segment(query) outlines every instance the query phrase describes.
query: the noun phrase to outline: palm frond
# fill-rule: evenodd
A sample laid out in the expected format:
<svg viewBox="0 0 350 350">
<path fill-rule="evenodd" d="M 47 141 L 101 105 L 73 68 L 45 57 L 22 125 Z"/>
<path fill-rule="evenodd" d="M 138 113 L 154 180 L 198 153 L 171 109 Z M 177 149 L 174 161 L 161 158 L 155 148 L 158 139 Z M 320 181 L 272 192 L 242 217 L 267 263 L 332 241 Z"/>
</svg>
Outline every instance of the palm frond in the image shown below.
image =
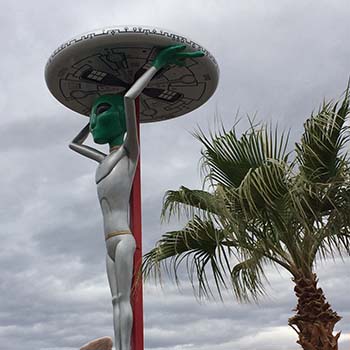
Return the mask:
<svg viewBox="0 0 350 350">
<path fill-rule="evenodd" d="M 287 163 L 288 154 L 286 151 L 288 142 L 289 134 L 282 133 L 279 137 L 277 127 L 273 132 L 272 128 L 268 128 L 264 125 L 252 125 L 239 139 L 234 128 L 227 132 L 224 127 L 219 131 L 213 134 L 208 137 L 200 130 L 194 135 L 205 147 L 202 153 L 202 165 L 209 171 L 206 179 L 212 183 L 216 182 L 225 186 L 238 188 L 248 172 L 258 167 L 264 163 L 269 159 L 281 160 Z"/>
<path fill-rule="evenodd" d="M 188 217 L 193 217 L 196 213 L 198 216 L 200 212 L 204 213 L 209 212 L 213 214 L 219 214 L 220 208 L 220 203 L 216 199 L 214 195 L 206 191 L 200 190 L 192 190 L 182 185 L 179 190 L 171 190 L 167 191 L 163 199 L 163 205 L 161 215 L 162 219 L 170 218 L 172 216 L 176 216 L 180 218 L 182 212 Z"/>
<path fill-rule="evenodd" d="M 142 271 L 146 279 L 152 276 L 157 280 L 161 278 L 161 264 L 168 273 L 174 277 L 175 281 L 178 281 L 179 268 L 182 263 L 186 266 L 188 274 L 193 285 L 196 285 L 195 280 L 198 280 L 198 292 L 199 296 L 207 296 L 212 295 L 206 271 L 207 267 L 210 267 L 218 293 L 221 295 L 221 287 L 226 288 L 225 273 L 229 267 L 229 251 L 233 244 L 229 247 L 222 244 L 225 239 L 223 232 L 215 227 L 211 221 L 204 221 L 196 215 L 182 230 L 169 232 L 163 235 L 158 242 L 156 247 L 146 254 L 144 256 Z"/>
<path fill-rule="evenodd" d="M 348 182 L 341 185 L 333 199 L 332 203 L 333 207 L 329 214 L 322 218 L 318 229 L 314 231 L 313 239 L 313 243 L 311 251 L 310 263 L 312 263 L 318 253 L 321 258 L 325 258 L 330 255 L 332 256 L 336 252 L 339 256 L 350 255 L 350 183 Z"/>
<path fill-rule="evenodd" d="M 259 217 L 265 220 L 272 215 L 276 215 L 279 211 L 285 209 L 281 205 L 287 195 L 289 190 L 288 183 L 288 175 L 289 173 L 287 165 L 277 161 L 267 160 L 258 167 L 249 171 L 240 185 L 237 192 L 238 198 L 239 198 L 247 219 L 255 218 Z"/>
<path fill-rule="evenodd" d="M 300 142 L 296 144 L 296 149 L 297 155 L 296 159 L 300 167 L 300 172 L 305 179 L 311 183 L 315 183 L 319 182 L 326 183 L 331 179 L 340 175 L 345 165 L 345 158 L 341 154 L 343 147 L 348 140 L 347 128 L 344 123 L 350 112 L 349 105 L 349 90 L 348 88 L 340 107 L 338 107 L 338 103 L 325 103 L 316 115 L 311 116 L 304 125 L 304 133 Z"/>
<path fill-rule="evenodd" d="M 257 301 L 258 297 L 265 294 L 265 290 L 263 280 L 267 280 L 264 273 L 264 263 L 266 262 L 263 256 L 253 256 L 243 261 L 238 263 L 232 268 L 231 273 L 231 280 L 234 294 L 236 298 L 240 301 Z"/>
</svg>

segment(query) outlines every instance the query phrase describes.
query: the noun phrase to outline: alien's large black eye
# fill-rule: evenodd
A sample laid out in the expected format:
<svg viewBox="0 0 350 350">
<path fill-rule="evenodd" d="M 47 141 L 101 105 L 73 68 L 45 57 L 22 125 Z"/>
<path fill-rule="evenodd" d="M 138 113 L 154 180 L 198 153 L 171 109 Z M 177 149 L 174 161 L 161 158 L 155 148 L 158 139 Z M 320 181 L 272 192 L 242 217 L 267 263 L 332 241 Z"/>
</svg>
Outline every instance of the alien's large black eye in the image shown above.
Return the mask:
<svg viewBox="0 0 350 350">
<path fill-rule="evenodd" d="M 96 115 L 98 115 L 108 110 L 111 106 L 109 103 L 102 103 L 98 105 L 96 109 Z"/>
</svg>

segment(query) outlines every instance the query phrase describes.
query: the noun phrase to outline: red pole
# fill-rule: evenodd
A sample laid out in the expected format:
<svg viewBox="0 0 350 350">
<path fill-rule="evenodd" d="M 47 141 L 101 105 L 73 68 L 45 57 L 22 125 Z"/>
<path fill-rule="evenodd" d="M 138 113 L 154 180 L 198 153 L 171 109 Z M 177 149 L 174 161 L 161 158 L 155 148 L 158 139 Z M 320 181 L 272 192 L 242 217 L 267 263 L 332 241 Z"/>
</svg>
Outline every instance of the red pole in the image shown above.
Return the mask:
<svg viewBox="0 0 350 350">
<path fill-rule="evenodd" d="M 133 293 L 131 302 L 133 309 L 133 327 L 131 341 L 131 346 L 132 350 L 144 350 L 143 317 L 143 295 L 142 280 L 138 279 L 137 275 L 140 269 L 142 262 L 142 234 L 141 199 L 141 185 L 140 162 L 140 155 L 139 158 L 135 174 L 130 200 L 130 217 L 131 229 L 136 241 L 136 249 L 134 257 L 134 270 Z M 137 123 L 138 127 L 138 132 L 139 148 L 140 146 L 140 101 L 138 97 L 135 102 Z"/>
</svg>

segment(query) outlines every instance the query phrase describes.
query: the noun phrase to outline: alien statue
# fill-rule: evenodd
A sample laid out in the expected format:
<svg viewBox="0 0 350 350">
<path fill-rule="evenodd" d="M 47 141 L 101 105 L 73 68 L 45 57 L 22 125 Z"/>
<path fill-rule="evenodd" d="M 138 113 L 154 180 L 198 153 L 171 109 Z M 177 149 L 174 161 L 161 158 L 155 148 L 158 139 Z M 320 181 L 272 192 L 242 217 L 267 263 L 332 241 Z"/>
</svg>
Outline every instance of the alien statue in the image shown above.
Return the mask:
<svg viewBox="0 0 350 350">
<path fill-rule="evenodd" d="M 89 122 L 72 141 L 69 146 L 73 150 L 98 162 L 96 177 L 97 191 L 103 217 L 105 238 L 107 251 L 106 260 L 108 279 L 112 296 L 115 343 L 116 350 L 130 350 L 130 342 L 133 319 L 133 314 L 130 302 L 130 296 L 133 272 L 133 260 L 136 243 L 129 225 L 129 206 L 130 194 L 139 154 L 135 105 L 135 100 L 152 79 L 158 70 L 172 64 L 183 66 L 186 58 L 199 57 L 203 56 L 203 52 L 184 52 L 185 45 L 174 45 L 161 50 L 156 57 L 151 66 L 131 87 L 124 96 L 120 95 L 100 95 L 93 104 Z M 88 135 L 90 131 L 96 144 L 109 144 L 111 152 L 107 155 L 93 148 L 83 144 Z"/>
</svg>

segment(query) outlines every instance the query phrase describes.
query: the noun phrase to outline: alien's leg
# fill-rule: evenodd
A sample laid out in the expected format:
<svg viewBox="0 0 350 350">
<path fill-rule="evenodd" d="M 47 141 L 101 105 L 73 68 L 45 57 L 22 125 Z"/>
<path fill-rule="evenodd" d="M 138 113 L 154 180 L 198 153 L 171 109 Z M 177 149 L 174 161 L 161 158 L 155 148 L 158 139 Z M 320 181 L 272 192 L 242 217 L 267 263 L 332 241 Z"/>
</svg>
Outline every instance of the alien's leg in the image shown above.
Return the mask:
<svg viewBox="0 0 350 350">
<path fill-rule="evenodd" d="M 120 343 L 121 339 L 120 332 L 120 314 L 118 298 L 118 292 L 116 276 L 115 268 L 115 264 L 114 262 L 107 253 L 106 258 L 106 265 L 109 284 L 112 296 L 113 312 L 113 321 L 115 338 L 114 345 L 116 350 L 120 350 Z"/>
<path fill-rule="evenodd" d="M 118 290 L 118 299 L 120 314 L 120 324 L 121 346 L 120 350 L 130 350 L 130 342 L 133 320 L 133 314 L 130 302 L 130 295 L 133 273 L 133 261 L 136 245 L 135 240 L 132 234 L 120 236 L 121 241 L 117 244 L 115 254 L 115 267 Z"/>
</svg>

